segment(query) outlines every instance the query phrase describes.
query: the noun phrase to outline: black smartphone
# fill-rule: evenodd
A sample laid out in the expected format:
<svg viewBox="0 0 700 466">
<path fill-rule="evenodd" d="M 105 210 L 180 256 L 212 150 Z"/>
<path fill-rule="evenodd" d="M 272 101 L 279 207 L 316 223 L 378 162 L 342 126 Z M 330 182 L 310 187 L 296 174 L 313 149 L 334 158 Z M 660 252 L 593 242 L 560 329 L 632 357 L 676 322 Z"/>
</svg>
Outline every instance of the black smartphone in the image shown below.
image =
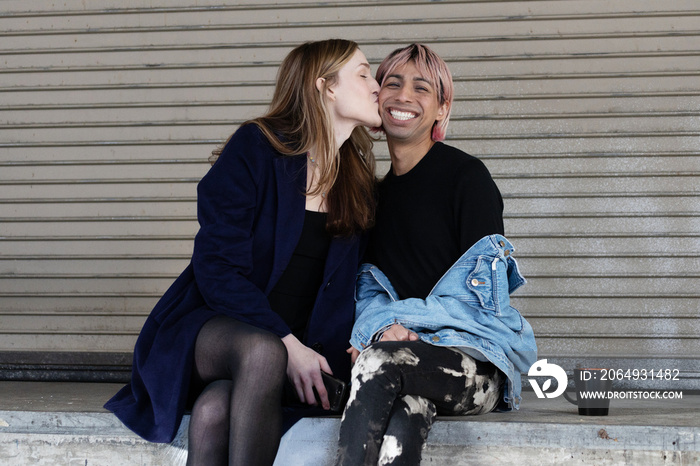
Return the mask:
<svg viewBox="0 0 700 466">
<path fill-rule="evenodd" d="M 343 409 L 349 395 L 349 390 L 347 384 L 341 380 L 321 370 L 322 379 L 327 392 L 330 405 L 330 410 L 333 412 L 341 412 Z M 321 402 L 315 387 L 313 389 L 317 401 L 320 406 Z"/>
</svg>

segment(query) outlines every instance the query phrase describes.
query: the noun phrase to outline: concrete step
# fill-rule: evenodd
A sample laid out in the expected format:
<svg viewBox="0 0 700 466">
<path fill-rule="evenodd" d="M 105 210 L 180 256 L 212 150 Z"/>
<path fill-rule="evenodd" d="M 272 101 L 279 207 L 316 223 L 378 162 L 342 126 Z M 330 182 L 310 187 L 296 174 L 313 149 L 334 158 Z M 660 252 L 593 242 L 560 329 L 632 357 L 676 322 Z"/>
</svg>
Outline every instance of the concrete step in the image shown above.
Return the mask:
<svg viewBox="0 0 700 466">
<path fill-rule="evenodd" d="M 607 417 L 586 417 L 578 415 L 575 407 L 562 399 L 539 399 L 531 392 L 526 392 L 520 411 L 509 413 L 493 413 L 481 416 L 439 418 L 430 433 L 422 464 L 427 465 L 513 464 L 542 465 L 559 464 L 633 465 L 700 464 L 700 394 L 685 394 L 681 400 L 614 400 Z M 185 447 L 180 443 L 173 445 L 155 444 L 144 441 L 127 429 L 100 406 L 121 386 L 113 384 L 17 382 L 0 382 L 0 465 L 171 465 L 182 459 Z M 340 420 L 336 418 L 303 419 L 284 436 L 275 466 L 320 466 L 332 464 Z"/>
</svg>

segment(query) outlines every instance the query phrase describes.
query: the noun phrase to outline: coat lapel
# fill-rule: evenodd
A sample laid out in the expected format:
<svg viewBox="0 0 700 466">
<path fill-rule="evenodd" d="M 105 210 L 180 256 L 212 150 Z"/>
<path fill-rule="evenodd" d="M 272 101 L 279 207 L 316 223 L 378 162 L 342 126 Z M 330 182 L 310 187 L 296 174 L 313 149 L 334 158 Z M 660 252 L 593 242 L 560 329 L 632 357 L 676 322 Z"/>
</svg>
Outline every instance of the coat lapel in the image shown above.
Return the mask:
<svg viewBox="0 0 700 466">
<path fill-rule="evenodd" d="M 329 284 L 330 278 L 344 260 L 352 248 L 357 245 L 356 241 L 350 238 L 334 238 L 330 245 L 326 262 L 324 274 L 324 285 Z"/>
<path fill-rule="evenodd" d="M 275 243 L 272 273 L 265 294 L 269 293 L 277 282 L 288 264 L 299 240 L 303 226 L 305 203 L 304 193 L 306 184 L 305 156 L 279 156 L 274 159 L 277 194 L 277 209 L 275 227 Z"/>
</svg>

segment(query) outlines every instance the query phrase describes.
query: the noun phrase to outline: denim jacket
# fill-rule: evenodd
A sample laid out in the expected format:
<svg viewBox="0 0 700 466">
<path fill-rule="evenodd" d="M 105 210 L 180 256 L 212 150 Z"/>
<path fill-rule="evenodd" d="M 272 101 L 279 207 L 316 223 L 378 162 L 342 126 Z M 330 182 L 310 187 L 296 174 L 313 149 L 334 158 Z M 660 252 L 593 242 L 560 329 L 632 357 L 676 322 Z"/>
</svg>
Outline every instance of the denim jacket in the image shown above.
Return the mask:
<svg viewBox="0 0 700 466">
<path fill-rule="evenodd" d="M 356 286 L 356 318 L 350 343 L 360 351 L 379 338 L 388 328 L 397 323 L 417 333 L 423 342 L 458 348 L 476 359 L 489 361 L 499 368 L 508 378 L 501 407 L 507 409 L 518 408 L 520 402 L 521 382 L 520 373 L 527 373 L 530 367 L 537 359 L 537 350 L 533 331 L 530 325 L 510 303 L 509 295 L 525 282 L 512 255 L 514 248 L 506 238 L 500 235 L 491 235 L 481 239 L 460 257 L 443 276 L 425 299 L 411 298 L 400 300 L 389 280 L 375 265 L 365 263 L 359 269 Z"/>
</svg>

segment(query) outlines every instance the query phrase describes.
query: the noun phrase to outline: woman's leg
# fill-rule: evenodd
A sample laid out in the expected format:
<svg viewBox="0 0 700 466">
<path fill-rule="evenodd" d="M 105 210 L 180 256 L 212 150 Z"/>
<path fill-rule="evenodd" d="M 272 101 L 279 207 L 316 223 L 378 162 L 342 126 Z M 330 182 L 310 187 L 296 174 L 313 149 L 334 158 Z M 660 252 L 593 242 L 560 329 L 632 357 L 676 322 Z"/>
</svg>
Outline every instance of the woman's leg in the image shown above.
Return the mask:
<svg viewBox="0 0 700 466">
<path fill-rule="evenodd" d="M 274 462 L 281 435 L 282 415 L 281 402 L 282 390 L 286 374 L 287 352 L 279 337 L 269 332 L 224 316 L 218 316 L 207 322 L 200 331 L 196 341 L 194 375 L 195 385 L 208 385 L 194 404 L 190 424 L 188 465 L 210 465 L 219 464 L 242 465 L 270 465 Z M 228 426 L 228 436 L 222 446 L 221 435 L 210 435 L 206 433 L 219 429 L 223 418 Z"/>
<path fill-rule="evenodd" d="M 192 411 L 188 435 L 188 465 L 204 464 L 219 465 L 228 465 L 228 458 L 230 403 L 230 398 L 232 387 L 232 382 L 227 380 L 218 380 L 208 385 L 197 398 Z"/>
<path fill-rule="evenodd" d="M 403 395 L 415 395 L 427 398 L 436 405 L 438 413 L 461 414 L 476 414 L 492 411 L 498 401 L 501 390 L 500 372 L 491 364 L 477 361 L 456 350 L 429 345 L 420 341 L 410 342 L 378 342 L 362 352 L 353 367 L 351 395 L 344 413 L 340 431 L 338 465 L 377 465 L 380 449 L 396 399 Z M 406 432 L 404 442 L 414 443 L 416 438 L 415 432 Z M 398 439 L 401 435 L 395 430 L 393 435 Z"/>
</svg>

